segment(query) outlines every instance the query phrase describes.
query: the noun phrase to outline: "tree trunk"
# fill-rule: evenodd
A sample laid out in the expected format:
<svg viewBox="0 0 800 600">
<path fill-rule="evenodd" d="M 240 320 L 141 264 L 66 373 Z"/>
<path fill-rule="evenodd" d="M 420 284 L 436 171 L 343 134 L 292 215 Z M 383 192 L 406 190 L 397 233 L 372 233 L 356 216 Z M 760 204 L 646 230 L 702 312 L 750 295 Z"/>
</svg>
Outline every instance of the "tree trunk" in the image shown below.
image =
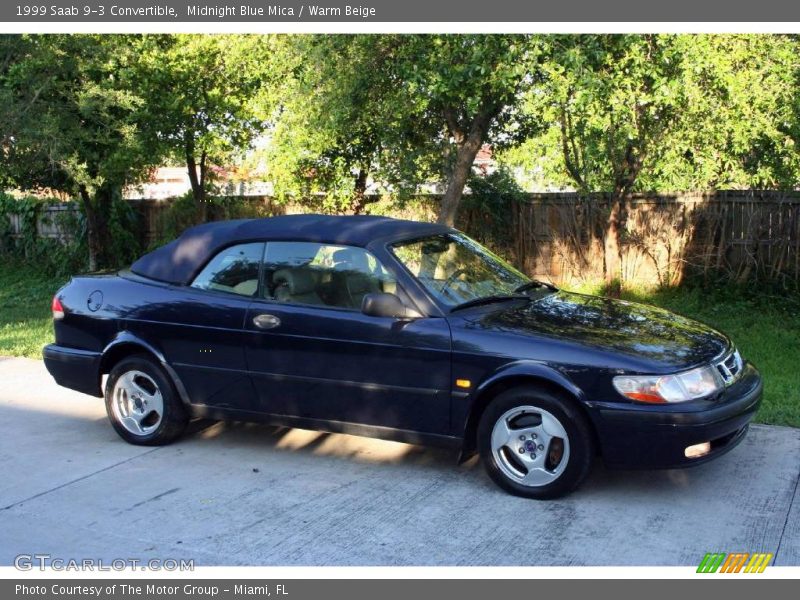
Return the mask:
<svg viewBox="0 0 800 600">
<path fill-rule="evenodd" d="M 208 171 L 207 156 L 206 152 L 203 150 L 199 164 L 199 187 L 200 193 L 199 200 L 195 201 L 198 208 L 198 219 L 201 224 L 208 220 L 208 213 L 209 199 L 207 193 L 207 175 Z"/>
<path fill-rule="evenodd" d="M 614 186 L 610 201 L 609 213 L 604 240 L 604 253 L 605 281 L 608 294 L 614 297 L 620 297 L 623 283 L 622 260 L 622 248 L 621 237 L 623 233 L 627 216 L 627 206 L 629 198 L 643 164 L 644 153 L 641 149 L 642 142 L 634 143 L 629 143 L 620 162 L 611 160 L 614 173 Z"/>
<path fill-rule="evenodd" d="M 353 213 L 356 215 L 361 214 L 366 205 L 366 192 L 369 170 L 361 167 L 355 179 L 354 188 L 354 192 L 352 206 Z"/>
<path fill-rule="evenodd" d="M 485 106 L 473 119 L 468 129 L 461 127 L 453 109 L 445 109 L 444 115 L 450 132 L 454 139 L 457 148 L 455 163 L 449 175 L 445 193 L 442 199 L 438 219 L 438 223 L 453 227 L 462 197 L 464 188 L 471 173 L 472 166 L 479 150 L 480 150 L 493 118 L 496 116 L 498 109 L 492 106 Z"/>
<path fill-rule="evenodd" d="M 203 151 L 199 165 L 196 156 L 194 140 L 190 133 L 185 134 L 185 145 L 186 163 L 195 206 L 195 224 L 204 223 L 207 219 L 207 202 L 205 185 L 206 171 L 206 155 Z"/>
<path fill-rule="evenodd" d="M 79 192 L 86 220 L 87 232 L 87 242 L 89 253 L 89 271 L 96 271 L 108 264 L 107 258 L 108 238 L 107 223 L 108 203 L 101 200 L 102 191 L 96 192 L 94 201 L 85 186 L 79 186 Z"/>
<path fill-rule="evenodd" d="M 622 226 L 624 213 L 625 195 L 622 190 L 615 189 L 610 200 L 609 213 L 607 221 L 604 239 L 604 271 L 606 290 L 610 296 L 619 297 L 621 291 L 622 275 L 622 256 L 620 238 L 620 230 Z"/>
<path fill-rule="evenodd" d="M 456 218 L 465 187 L 471 173 L 475 158 L 482 145 L 485 132 L 481 131 L 471 133 L 457 148 L 455 164 L 449 176 L 446 191 L 442 198 L 438 222 L 451 227 L 455 226 Z"/>
</svg>

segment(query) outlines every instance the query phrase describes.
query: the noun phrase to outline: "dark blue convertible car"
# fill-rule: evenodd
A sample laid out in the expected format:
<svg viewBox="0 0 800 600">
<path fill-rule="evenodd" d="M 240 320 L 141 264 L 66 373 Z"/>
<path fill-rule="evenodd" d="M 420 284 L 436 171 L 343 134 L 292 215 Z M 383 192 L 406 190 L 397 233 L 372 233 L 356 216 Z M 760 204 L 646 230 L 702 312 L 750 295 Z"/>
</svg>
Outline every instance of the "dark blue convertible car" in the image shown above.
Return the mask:
<svg viewBox="0 0 800 600">
<path fill-rule="evenodd" d="M 478 451 L 491 478 L 505 490 L 527 497 L 550 498 L 572 491 L 586 476 L 597 454 L 611 467 L 679 467 L 701 463 L 733 448 L 743 437 L 761 399 L 761 378 L 726 336 L 702 324 L 654 307 L 567 292 L 530 279 L 462 233 L 441 225 L 366 216 L 341 217 L 307 215 L 209 223 L 189 229 L 180 238 L 148 254 L 119 274 L 75 277 L 55 295 L 52 305 L 56 343 L 44 348 L 45 366 L 60 385 L 105 399 L 108 415 L 118 434 L 130 443 L 154 445 L 175 441 L 192 417 L 268 422 L 293 427 L 359 434 L 423 444 L 444 444 L 459 447 L 463 459 Z"/>
</svg>

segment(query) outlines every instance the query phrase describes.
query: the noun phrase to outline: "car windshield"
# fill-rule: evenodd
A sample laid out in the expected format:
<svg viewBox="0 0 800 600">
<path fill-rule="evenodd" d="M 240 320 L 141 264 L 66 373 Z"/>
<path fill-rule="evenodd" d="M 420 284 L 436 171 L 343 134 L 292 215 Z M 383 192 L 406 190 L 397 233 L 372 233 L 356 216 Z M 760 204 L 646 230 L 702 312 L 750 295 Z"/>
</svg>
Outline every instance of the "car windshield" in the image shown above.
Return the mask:
<svg viewBox="0 0 800 600">
<path fill-rule="evenodd" d="M 451 308 L 478 303 L 482 299 L 520 298 L 520 292 L 528 288 L 533 283 L 528 277 L 476 242 L 463 234 L 445 234 L 394 244 L 391 249 L 400 261 L 437 300 Z"/>
</svg>

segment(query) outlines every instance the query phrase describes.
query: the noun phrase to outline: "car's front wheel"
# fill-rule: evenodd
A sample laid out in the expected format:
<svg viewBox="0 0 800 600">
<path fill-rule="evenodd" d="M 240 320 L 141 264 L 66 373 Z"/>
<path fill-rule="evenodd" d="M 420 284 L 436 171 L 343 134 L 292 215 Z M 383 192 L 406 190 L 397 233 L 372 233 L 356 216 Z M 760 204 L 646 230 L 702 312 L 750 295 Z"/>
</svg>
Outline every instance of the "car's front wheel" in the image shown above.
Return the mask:
<svg viewBox="0 0 800 600">
<path fill-rule="evenodd" d="M 523 386 L 504 391 L 491 402 L 482 415 L 478 429 L 478 445 L 482 461 L 489 475 L 500 487 L 513 494 L 534 499 L 549 499 L 564 495 L 575 489 L 588 476 L 594 455 L 594 444 L 589 424 L 574 404 L 561 396 L 535 386 Z"/>
<path fill-rule="evenodd" d="M 112 368 L 107 381 L 105 393 L 105 403 L 108 416 L 116 432 L 129 443 L 140 445 L 161 445 L 170 443 L 179 437 L 185 429 L 188 422 L 188 416 L 172 384 L 159 364 L 145 356 L 139 355 L 125 358 Z"/>
</svg>

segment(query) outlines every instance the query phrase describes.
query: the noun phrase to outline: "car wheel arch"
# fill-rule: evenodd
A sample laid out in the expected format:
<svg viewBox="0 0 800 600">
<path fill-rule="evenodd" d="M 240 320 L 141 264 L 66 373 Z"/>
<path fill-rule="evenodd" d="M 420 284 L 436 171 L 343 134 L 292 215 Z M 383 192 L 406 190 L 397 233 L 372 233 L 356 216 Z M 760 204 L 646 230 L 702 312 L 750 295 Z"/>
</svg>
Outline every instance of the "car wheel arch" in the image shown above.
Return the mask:
<svg viewBox="0 0 800 600">
<path fill-rule="evenodd" d="M 177 373 L 168 363 L 162 352 L 144 340 L 127 332 L 123 332 L 106 346 L 102 353 L 99 371 L 99 379 L 102 375 L 110 373 L 114 366 L 127 357 L 137 355 L 143 355 L 159 363 L 164 369 L 174 385 L 182 402 L 186 405 L 190 404 L 186 391 Z"/>
<path fill-rule="evenodd" d="M 576 407 L 583 415 L 589 424 L 594 441 L 598 442 L 598 436 L 593 420 L 586 407 L 581 400 L 584 393 L 556 370 L 555 375 L 548 373 L 549 368 L 545 367 L 541 369 L 531 369 L 526 372 L 519 368 L 513 368 L 506 372 L 501 372 L 490 377 L 478 387 L 473 397 L 464 429 L 462 446 L 458 462 L 464 462 L 475 454 L 477 446 L 477 430 L 482 414 L 496 396 L 512 388 L 531 385 L 539 387 L 564 398 Z M 596 443 L 595 448 L 601 447 Z"/>
</svg>

